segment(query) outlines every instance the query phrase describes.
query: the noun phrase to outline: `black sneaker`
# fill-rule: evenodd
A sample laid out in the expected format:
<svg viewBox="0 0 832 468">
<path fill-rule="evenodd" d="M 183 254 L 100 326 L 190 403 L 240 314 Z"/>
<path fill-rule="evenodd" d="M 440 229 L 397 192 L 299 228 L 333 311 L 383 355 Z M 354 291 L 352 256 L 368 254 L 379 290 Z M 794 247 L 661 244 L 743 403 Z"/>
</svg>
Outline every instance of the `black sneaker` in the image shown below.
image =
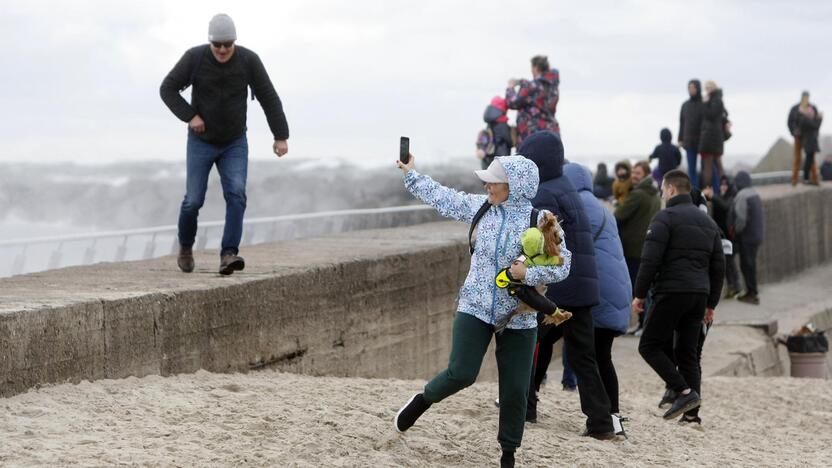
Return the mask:
<svg viewBox="0 0 832 468">
<path fill-rule="evenodd" d="M 671 407 L 664 415 L 664 419 L 674 419 L 680 416 L 684 413 L 700 406 L 701 404 L 701 400 L 697 392 L 692 390 L 687 394 L 682 394 L 676 399 Z"/>
<path fill-rule="evenodd" d="M 625 437 L 617 435 L 614 431 L 598 433 L 596 432 L 590 432 L 587 428 L 580 436 L 587 437 L 591 437 L 597 440 L 606 441 L 624 441 Z"/>
<path fill-rule="evenodd" d="M 669 408 L 678 397 L 678 393 L 673 390 L 668 388 L 665 392 L 658 406 L 661 409 Z"/>
<path fill-rule="evenodd" d="M 399 410 L 394 419 L 394 425 L 397 431 L 402 433 L 408 430 L 428 408 L 432 405 L 424 399 L 423 395 L 420 393 L 412 396 L 404 406 Z"/>
<path fill-rule="evenodd" d="M 500 464 L 501 468 L 515 468 L 515 462 L 514 451 L 503 450 L 502 455 L 500 460 Z"/>
<path fill-rule="evenodd" d="M 702 421 L 700 417 L 696 416 L 683 415 L 679 421 L 680 426 L 681 425 L 694 425 L 692 424 L 701 425 Z"/>
</svg>

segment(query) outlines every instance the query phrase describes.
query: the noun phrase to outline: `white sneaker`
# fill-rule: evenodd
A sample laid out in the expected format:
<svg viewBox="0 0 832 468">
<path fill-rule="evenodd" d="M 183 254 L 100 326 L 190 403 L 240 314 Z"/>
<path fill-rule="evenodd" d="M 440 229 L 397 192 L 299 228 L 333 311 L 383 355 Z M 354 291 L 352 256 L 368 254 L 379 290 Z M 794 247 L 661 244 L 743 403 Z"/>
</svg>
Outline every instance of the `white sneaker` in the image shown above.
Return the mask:
<svg viewBox="0 0 832 468">
<path fill-rule="evenodd" d="M 621 416 L 617 414 L 612 414 L 613 430 L 616 436 L 620 436 L 627 437 L 625 431 L 623 427 L 622 420 Z"/>
</svg>

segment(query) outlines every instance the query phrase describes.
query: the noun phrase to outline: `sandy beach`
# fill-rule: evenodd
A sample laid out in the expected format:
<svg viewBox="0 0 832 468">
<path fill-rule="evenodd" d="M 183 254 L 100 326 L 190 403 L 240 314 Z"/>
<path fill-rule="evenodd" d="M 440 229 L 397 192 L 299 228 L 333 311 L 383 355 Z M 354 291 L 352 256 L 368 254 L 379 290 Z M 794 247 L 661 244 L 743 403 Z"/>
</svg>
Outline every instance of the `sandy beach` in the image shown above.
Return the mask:
<svg viewBox="0 0 832 468">
<path fill-rule="evenodd" d="M 492 402 L 497 390 L 494 383 L 480 382 L 432 408 L 409 432 L 401 436 L 393 430 L 392 419 L 399 406 L 423 385 L 422 381 L 384 380 L 303 376 L 267 371 L 245 374 L 214 374 L 202 371 L 195 374 L 166 377 L 153 376 L 50 386 L 0 400 L 0 465 L 51 465 L 116 466 L 121 465 L 210 466 L 496 466 L 500 452 L 496 441 L 497 411 Z M 584 425 L 577 394 L 562 391 L 558 382 L 559 365 L 553 363 L 551 385 L 542 389 L 539 424 L 528 425 L 518 460 L 519 466 L 828 466 L 832 459 L 832 381 L 783 378 L 706 377 L 703 391 L 702 428 L 687 427 L 663 420 L 656 405 L 662 390 L 659 380 L 630 351 L 633 339 L 625 338 L 618 348 L 620 369 L 622 412 L 632 420 L 626 427 L 630 439 L 619 443 L 601 442 L 578 436 Z"/>
</svg>

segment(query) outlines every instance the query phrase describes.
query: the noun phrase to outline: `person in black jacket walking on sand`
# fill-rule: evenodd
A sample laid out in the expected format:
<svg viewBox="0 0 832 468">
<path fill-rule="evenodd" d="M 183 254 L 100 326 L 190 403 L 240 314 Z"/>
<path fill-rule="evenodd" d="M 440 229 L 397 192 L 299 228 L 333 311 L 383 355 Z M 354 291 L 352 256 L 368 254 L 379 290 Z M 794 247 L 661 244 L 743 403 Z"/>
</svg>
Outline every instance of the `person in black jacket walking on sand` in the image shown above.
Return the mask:
<svg viewBox="0 0 832 468">
<path fill-rule="evenodd" d="M 724 272 L 724 258 L 719 228 L 711 218 L 692 204 L 690 180 L 684 172 L 675 169 L 664 176 L 663 197 L 668 207 L 656 215 L 650 225 L 645 242 L 632 305 L 635 312 L 642 312 L 646 295 L 652 284 L 655 294 L 639 344 L 639 352 L 646 361 L 678 396 L 664 415 L 664 419 L 673 419 L 701 406 L 701 371 L 697 351 L 702 323 L 712 323 L 721 292 Z M 666 344 L 674 339 L 674 331 L 678 334 L 673 349 L 676 363 L 664 351 Z"/>
<path fill-rule="evenodd" d="M 193 246 L 197 231 L 197 218 L 204 201 L 210 171 L 215 164 L 219 173 L 226 205 L 226 219 L 221 245 L 219 274 L 228 275 L 245 267 L 244 259 L 238 255 L 246 203 L 246 186 L 248 159 L 248 144 L 246 136 L 247 88 L 252 89 L 252 99 L 256 96 L 264 111 L 274 138 L 272 149 L 279 158 L 287 153 L 289 132 L 282 104 L 259 57 L 250 50 L 235 44 L 237 37 L 234 23 L 228 15 L 219 14 L 210 19 L 208 35 L 209 44 L 194 47 L 188 50 L 165 78 L 160 87 L 161 98 L 177 118 L 188 123 L 186 193 L 182 203 L 178 223 L 178 236 L 180 250 L 177 262 L 182 272 L 189 273 L 194 270 Z M 192 85 L 191 103 L 187 102 L 179 93 Z"/>
</svg>

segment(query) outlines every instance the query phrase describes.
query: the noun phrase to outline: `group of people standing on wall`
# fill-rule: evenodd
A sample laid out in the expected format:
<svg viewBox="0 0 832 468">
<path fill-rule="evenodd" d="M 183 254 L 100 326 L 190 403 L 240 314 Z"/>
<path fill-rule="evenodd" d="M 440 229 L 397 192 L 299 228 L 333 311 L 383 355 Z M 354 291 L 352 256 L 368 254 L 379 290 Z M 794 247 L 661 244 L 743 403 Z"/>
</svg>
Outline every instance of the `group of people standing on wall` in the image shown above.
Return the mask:
<svg viewBox="0 0 832 468">
<path fill-rule="evenodd" d="M 722 158 L 724 151 L 724 142 L 731 137 L 731 124 L 723 100 L 723 92 L 714 81 L 706 81 L 703 95 L 700 80 L 693 79 L 688 82 L 689 99 L 683 103 L 680 113 L 680 123 L 678 137 L 678 145 L 685 150 L 687 158 L 687 171 L 694 187 L 704 188 L 709 186 L 718 192 L 720 179 L 724 173 Z M 697 162 L 701 157 L 701 172 L 698 172 Z"/>
<path fill-rule="evenodd" d="M 721 178 L 725 175 L 722 159 L 726 141 L 732 137 L 731 130 L 732 124 L 728 118 L 728 112 L 723 101 L 723 92 L 714 81 L 705 81 L 704 94 L 701 83 L 698 79 L 691 79 L 688 84 L 689 98 L 681 105 L 679 130 L 677 144 L 673 143 L 672 132 L 667 128 L 660 129 L 660 142 L 647 159 L 647 173 L 660 188 L 665 174 L 680 167 L 683 159 L 680 149 L 684 149 L 687 166 L 687 173 L 693 188 L 699 190 L 706 187 L 711 187 L 718 192 Z M 599 164 L 595 175 L 594 188 L 595 193 L 599 198 L 620 201 L 623 195 L 632 185 L 630 161 L 622 161 L 615 165 L 615 178 L 609 176 L 606 164 Z M 650 169 L 650 162 L 655 159 L 657 163 L 654 169 Z"/>
</svg>

